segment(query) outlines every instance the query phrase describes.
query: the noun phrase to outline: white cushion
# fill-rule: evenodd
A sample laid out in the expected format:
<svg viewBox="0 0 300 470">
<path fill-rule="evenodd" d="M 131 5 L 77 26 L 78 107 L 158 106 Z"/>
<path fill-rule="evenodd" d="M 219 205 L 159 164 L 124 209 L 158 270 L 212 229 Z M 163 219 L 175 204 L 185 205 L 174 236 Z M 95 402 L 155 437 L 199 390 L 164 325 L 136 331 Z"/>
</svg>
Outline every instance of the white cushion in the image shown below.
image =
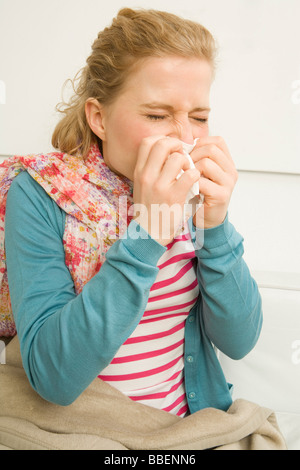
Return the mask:
<svg viewBox="0 0 300 470">
<path fill-rule="evenodd" d="M 300 450 L 300 315 L 300 284 L 298 275 L 268 275 L 268 273 L 262 273 L 254 276 L 258 282 L 263 302 L 264 321 L 261 335 L 255 348 L 243 359 L 239 361 L 232 360 L 220 353 L 220 360 L 227 380 L 234 384 L 233 398 L 244 398 L 274 410 L 282 427 L 282 432 L 287 440 L 288 448 L 295 447 Z"/>
<path fill-rule="evenodd" d="M 287 444 L 288 450 L 300 450 L 300 414 L 286 413 L 277 412 L 276 415 L 278 424 Z"/>
</svg>

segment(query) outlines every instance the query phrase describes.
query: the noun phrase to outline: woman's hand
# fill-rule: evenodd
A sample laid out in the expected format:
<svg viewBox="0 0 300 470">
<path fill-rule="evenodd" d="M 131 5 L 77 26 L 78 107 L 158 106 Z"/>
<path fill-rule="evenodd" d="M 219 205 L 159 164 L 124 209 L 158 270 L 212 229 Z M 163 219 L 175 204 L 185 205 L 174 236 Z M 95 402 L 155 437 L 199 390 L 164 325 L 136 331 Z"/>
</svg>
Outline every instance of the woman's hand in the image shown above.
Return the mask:
<svg viewBox="0 0 300 470">
<path fill-rule="evenodd" d="M 163 136 L 153 136 L 143 139 L 139 151 L 134 174 L 134 190 L 133 194 L 134 206 L 134 218 L 153 238 L 163 245 L 167 245 L 174 237 L 175 232 L 182 220 L 184 204 L 189 190 L 195 182 L 199 180 L 200 175 L 198 169 L 191 169 L 188 160 L 184 154 L 182 148 L 182 144 L 179 139 Z M 177 175 L 184 169 L 183 175 L 177 180 Z"/>
<path fill-rule="evenodd" d="M 201 175 L 199 182 L 200 193 L 204 194 L 204 204 L 198 209 L 193 218 L 193 222 L 196 227 L 203 228 L 211 228 L 221 224 L 224 220 L 226 216 L 231 195 L 238 178 L 238 174 L 225 141 L 220 137 L 205 137 L 198 139 L 195 149 L 192 151 L 191 156 L 197 169 L 198 169 Z"/>
</svg>

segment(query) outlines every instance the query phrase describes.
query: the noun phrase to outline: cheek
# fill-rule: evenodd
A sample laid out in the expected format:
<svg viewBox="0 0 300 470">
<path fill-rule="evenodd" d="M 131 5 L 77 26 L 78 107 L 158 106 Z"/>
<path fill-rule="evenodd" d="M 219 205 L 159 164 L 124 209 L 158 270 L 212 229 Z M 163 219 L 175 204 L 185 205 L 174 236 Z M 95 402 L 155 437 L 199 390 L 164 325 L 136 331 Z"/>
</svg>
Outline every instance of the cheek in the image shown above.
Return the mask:
<svg viewBox="0 0 300 470">
<path fill-rule="evenodd" d="M 130 153 L 134 152 L 135 153 L 137 152 L 142 139 L 146 131 L 145 130 L 143 125 L 138 121 L 132 119 L 128 116 L 124 116 L 115 126 L 115 130 L 114 134 L 118 141 L 119 145 L 123 145 L 125 151 L 125 147 Z"/>
<path fill-rule="evenodd" d="M 201 138 L 210 136 L 209 135 L 209 127 L 208 125 L 204 125 L 206 126 L 197 129 L 196 133 L 196 137 Z"/>
<path fill-rule="evenodd" d="M 157 128 L 156 130 L 153 125 L 148 125 L 150 124 L 146 122 L 142 122 L 139 120 L 137 120 L 127 127 L 127 129 L 124 129 L 124 136 L 126 139 L 128 146 L 134 153 L 137 156 L 142 140 L 147 137 L 158 134 Z"/>
<path fill-rule="evenodd" d="M 203 137 L 208 137 L 209 135 L 209 127 L 208 126 L 204 129 L 203 130 Z"/>
</svg>

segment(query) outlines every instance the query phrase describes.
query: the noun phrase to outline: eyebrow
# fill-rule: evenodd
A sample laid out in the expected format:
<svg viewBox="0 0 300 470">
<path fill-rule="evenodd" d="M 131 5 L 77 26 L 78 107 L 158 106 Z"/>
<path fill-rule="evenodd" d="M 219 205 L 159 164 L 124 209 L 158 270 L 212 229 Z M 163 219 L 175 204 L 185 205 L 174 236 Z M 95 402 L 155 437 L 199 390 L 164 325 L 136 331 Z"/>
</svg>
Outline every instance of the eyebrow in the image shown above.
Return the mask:
<svg viewBox="0 0 300 470">
<path fill-rule="evenodd" d="M 174 110 L 173 106 L 164 103 L 156 102 L 152 102 L 150 103 L 146 103 L 141 105 L 142 108 L 153 109 L 165 109 L 169 111 L 173 111 Z M 192 112 L 210 112 L 211 110 L 211 108 L 207 107 L 197 107 L 190 111 Z"/>
</svg>

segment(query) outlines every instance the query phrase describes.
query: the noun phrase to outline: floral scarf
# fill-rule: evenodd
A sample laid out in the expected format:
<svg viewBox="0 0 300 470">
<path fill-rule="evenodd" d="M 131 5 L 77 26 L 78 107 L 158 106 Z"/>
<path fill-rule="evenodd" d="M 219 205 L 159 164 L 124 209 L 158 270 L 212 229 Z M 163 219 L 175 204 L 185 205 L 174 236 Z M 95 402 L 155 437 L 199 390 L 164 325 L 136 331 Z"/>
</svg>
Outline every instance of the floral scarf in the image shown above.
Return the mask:
<svg viewBox="0 0 300 470">
<path fill-rule="evenodd" d="M 126 230 L 131 218 L 130 211 L 132 204 L 132 183 L 124 177 L 119 176 L 112 172 L 105 163 L 97 145 L 93 145 L 85 161 L 78 157 L 56 152 L 45 154 L 12 157 L 3 162 L 0 166 L 0 336 L 14 336 L 16 332 L 11 306 L 7 276 L 4 240 L 6 201 L 8 191 L 13 180 L 20 172 L 27 171 L 43 188 L 46 192 L 66 214 L 65 229 L 63 239 L 65 254 L 65 262 L 73 278 L 76 294 L 80 293 L 83 287 L 99 270 L 105 259 L 105 255 L 109 248 Z"/>
</svg>

